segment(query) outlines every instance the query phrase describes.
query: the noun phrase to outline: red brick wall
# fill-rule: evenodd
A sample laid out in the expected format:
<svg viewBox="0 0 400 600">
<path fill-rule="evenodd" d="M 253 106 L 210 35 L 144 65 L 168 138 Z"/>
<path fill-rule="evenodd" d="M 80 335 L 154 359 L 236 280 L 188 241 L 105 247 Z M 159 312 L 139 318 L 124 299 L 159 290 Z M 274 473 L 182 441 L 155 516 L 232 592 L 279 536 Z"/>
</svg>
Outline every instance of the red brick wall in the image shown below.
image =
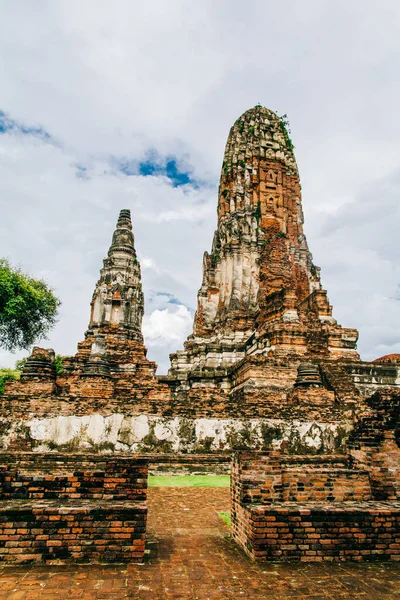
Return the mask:
<svg viewBox="0 0 400 600">
<path fill-rule="evenodd" d="M 295 456 L 285 455 L 278 452 L 262 453 L 241 452 L 235 456 L 232 466 L 232 488 L 235 499 L 242 504 L 257 503 L 264 504 L 276 502 L 296 501 L 300 502 L 317 501 L 362 501 L 371 499 L 371 490 L 368 471 L 360 469 L 355 469 L 351 466 L 348 458 L 344 456 L 327 455 L 323 456 Z"/>
<path fill-rule="evenodd" d="M 234 540 L 255 560 L 299 560 L 303 561 L 342 560 L 400 560 L 400 502 L 380 502 L 371 500 L 370 474 L 367 470 L 353 468 L 351 456 L 291 456 L 278 453 L 242 452 L 233 457 L 231 471 L 231 515 Z"/>
<path fill-rule="evenodd" d="M 144 554 L 147 511 L 146 501 L 148 462 L 143 458 L 110 455 L 58 454 L 24 453 L 0 453 L 0 562 L 58 562 L 62 561 L 93 562 L 142 561 Z"/>
<path fill-rule="evenodd" d="M 341 468 L 326 468 L 310 469 L 307 465 L 299 466 L 297 467 L 289 467 L 283 469 L 282 476 L 282 502 L 291 501 L 299 502 L 318 501 L 327 502 L 336 501 L 362 501 L 371 499 L 371 489 L 368 472 L 360 470 Z"/>
<path fill-rule="evenodd" d="M 109 562 L 142 561 L 144 556 L 147 509 L 145 505 L 128 502 L 82 501 L 64 504 L 59 501 L 9 501 L 0 503 L 0 562 L 22 563 L 39 562 Z"/>
<path fill-rule="evenodd" d="M 0 500 L 13 499 L 99 499 L 145 501 L 147 486 L 147 461 L 142 458 L 93 455 L 75 454 L 70 455 L 33 453 L 0 453 Z"/>
<path fill-rule="evenodd" d="M 400 560 L 400 502 L 393 506 L 385 503 L 339 503 L 333 506 L 299 506 L 294 503 L 278 506 L 243 506 L 239 515 L 241 519 L 234 534 L 236 539 L 250 557 L 260 561 L 272 560 L 295 561 L 384 560 Z"/>
<path fill-rule="evenodd" d="M 268 360 L 263 356 L 249 356 L 229 370 L 223 369 L 200 371 L 186 380 L 152 376 L 151 371 L 142 374 L 139 369 L 134 373 L 119 371 L 108 377 L 84 377 L 79 370 L 66 369 L 64 373 L 56 379 L 30 378 L 7 382 L 4 395 L 0 397 L 0 414 L 5 419 L 12 420 L 74 415 L 79 416 L 99 413 L 105 416 L 115 413 L 130 415 L 150 415 L 179 416 L 192 418 L 268 418 L 311 420 L 322 422 L 340 421 L 344 418 L 351 418 L 355 399 L 360 407 L 359 395 L 352 379 L 340 365 L 332 365 L 330 361 L 321 361 L 321 371 L 330 389 L 321 388 L 301 390 L 293 389 L 300 360 Z M 342 402 L 334 402 L 338 397 Z"/>
<path fill-rule="evenodd" d="M 387 389 L 376 393 L 367 400 L 368 411 L 359 418 L 352 433 L 348 444 L 354 463 L 369 472 L 374 497 L 378 500 L 400 500 L 400 395 Z"/>
</svg>

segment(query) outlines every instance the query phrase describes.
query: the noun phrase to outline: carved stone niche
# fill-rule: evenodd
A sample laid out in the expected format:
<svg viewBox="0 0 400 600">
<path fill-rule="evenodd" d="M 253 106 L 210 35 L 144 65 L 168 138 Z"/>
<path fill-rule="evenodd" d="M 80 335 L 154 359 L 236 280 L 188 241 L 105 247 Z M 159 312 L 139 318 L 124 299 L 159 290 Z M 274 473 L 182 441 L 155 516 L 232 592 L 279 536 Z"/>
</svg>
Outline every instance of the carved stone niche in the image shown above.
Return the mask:
<svg viewBox="0 0 400 600">
<path fill-rule="evenodd" d="M 278 170 L 268 169 L 263 173 L 266 186 L 266 187 L 271 188 L 275 188 L 277 187 L 278 179 Z"/>
</svg>

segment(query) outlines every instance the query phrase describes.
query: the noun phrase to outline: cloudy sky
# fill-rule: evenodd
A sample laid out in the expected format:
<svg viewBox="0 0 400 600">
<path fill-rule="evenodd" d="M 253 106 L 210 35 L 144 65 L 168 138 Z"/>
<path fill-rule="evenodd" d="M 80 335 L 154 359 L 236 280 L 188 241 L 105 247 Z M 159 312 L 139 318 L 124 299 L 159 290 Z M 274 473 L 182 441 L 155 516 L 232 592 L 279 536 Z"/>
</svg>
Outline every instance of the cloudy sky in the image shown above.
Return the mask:
<svg viewBox="0 0 400 600">
<path fill-rule="evenodd" d="M 160 374 L 168 369 L 168 353 L 180 348 L 191 327 L 201 275 L 202 253 L 209 248 L 216 223 L 217 188 L 224 147 L 231 126 L 241 113 L 258 103 L 289 116 L 302 182 L 306 234 L 339 323 L 360 330 L 359 352 L 365 360 L 400 350 L 400 76 L 400 5 L 398 0 L 245 0 L 149 0 L 143 3 L 136 0 L 0 0 L 0 254 L 32 275 L 47 279 L 62 301 L 59 321 L 48 340 L 41 344 L 63 354 L 74 354 L 88 323 L 90 298 L 121 207 L 132 211 L 137 251 L 141 262 L 146 305 L 144 332 L 150 358 L 158 362 Z M 12 366 L 18 356 L 0 352 L 0 366 Z"/>
</svg>

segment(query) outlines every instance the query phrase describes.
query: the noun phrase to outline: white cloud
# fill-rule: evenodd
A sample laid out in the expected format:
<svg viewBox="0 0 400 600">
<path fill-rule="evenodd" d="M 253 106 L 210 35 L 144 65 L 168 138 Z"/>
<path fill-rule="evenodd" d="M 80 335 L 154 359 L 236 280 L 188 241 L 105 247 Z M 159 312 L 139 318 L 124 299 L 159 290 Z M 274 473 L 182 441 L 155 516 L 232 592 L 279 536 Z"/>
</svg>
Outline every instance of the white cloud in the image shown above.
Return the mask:
<svg viewBox="0 0 400 600">
<path fill-rule="evenodd" d="M 4 202 L 0 224 L 0 255 L 7 255 L 13 264 L 20 264 L 23 269 L 48 281 L 62 301 L 59 321 L 46 344 L 62 354 L 75 354 L 77 342 L 82 339 L 89 318 L 89 304 L 100 266 L 109 246 L 119 210 L 124 207 L 132 209 L 137 252 L 145 274 L 143 281 L 147 309 L 151 311 L 158 307 L 164 307 L 175 294 L 183 301 L 194 307 L 195 297 L 193 290 L 197 287 L 201 272 L 201 260 L 195 266 L 190 259 L 204 244 L 205 232 L 210 239 L 213 225 L 211 221 L 204 229 L 204 214 L 209 214 L 214 203 L 209 188 L 197 190 L 189 186 L 173 187 L 165 177 L 129 176 L 110 170 L 106 164 L 91 172 L 89 180 L 76 177 L 75 157 L 61 148 L 29 136 L 5 134 L 1 136 L 0 186 L 3 190 Z M 189 224 L 181 223 L 184 217 L 177 218 L 177 224 L 167 228 L 159 217 L 161 204 L 168 213 L 186 213 Z M 2 364 L 12 365 L 20 354 L 13 356 L 3 353 L 0 357 Z M 163 292 L 155 303 L 153 289 Z M 187 261 L 182 261 L 182 247 L 186 248 Z M 149 341 L 150 357 L 153 340 Z M 164 364 L 167 352 L 160 359 Z M 141 210 L 146 205 L 146 215 Z M 176 345 L 182 344 L 183 336 Z"/>
<path fill-rule="evenodd" d="M 383 354 L 400 352 L 400 332 L 399 323 L 400 303 L 398 295 L 400 280 L 400 247 L 397 234 L 400 221 L 400 169 L 396 170 L 363 189 L 359 196 L 333 210 L 323 217 L 319 212 L 319 226 L 314 246 L 319 257 L 326 266 L 323 275 L 323 281 L 327 288 L 337 316 L 344 324 L 358 327 L 360 331 L 359 349 L 364 359 L 373 359 Z"/>
<path fill-rule="evenodd" d="M 172 343 L 179 343 L 183 336 L 189 334 L 193 319 L 193 315 L 184 305 L 179 305 L 174 308 L 170 308 L 162 310 L 154 310 L 151 315 L 144 318 L 143 328 L 144 334 L 154 345 L 163 346 Z"/>
<path fill-rule="evenodd" d="M 151 344 L 153 351 L 158 358 L 159 372 L 166 373 L 169 367 L 169 363 L 167 359 L 169 353 L 176 351 L 181 343 L 191 332 L 193 320 L 193 314 L 185 305 L 178 305 L 161 310 L 157 309 L 150 314 L 145 316 L 143 322 L 143 333 L 148 344 Z"/>
<path fill-rule="evenodd" d="M 153 213 L 138 213 L 141 219 L 154 223 L 166 223 L 174 221 L 197 222 L 202 219 L 207 219 L 212 215 L 214 215 L 215 209 L 214 203 L 209 203 L 201 205 L 195 205 L 187 207 L 183 207 L 176 210 L 163 211 L 157 214 Z M 191 186 L 185 186 L 191 191 L 192 191 Z"/>
<path fill-rule="evenodd" d="M 0 76 L 2 84 L 1 110 L 28 126 L 40 127 L 52 136 L 50 141 L 14 133 L 0 135 L 0 253 L 35 275 L 47 277 L 63 301 L 59 322 L 47 343 L 61 353 L 73 353 L 87 325 L 91 294 L 120 209 L 132 209 L 137 251 L 142 263 L 147 319 L 156 311 L 172 311 L 168 300 L 154 300 L 160 292 L 171 295 L 192 312 L 201 279 L 202 251 L 209 249 L 216 222 L 216 190 L 226 137 L 233 122 L 243 111 L 259 102 L 289 116 L 302 179 L 306 234 L 338 318 L 345 325 L 360 328 L 360 347 L 365 357 L 379 356 L 383 349 L 398 347 L 400 302 L 394 299 L 399 285 L 398 202 L 400 179 L 396 173 L 400 154 L 399 81 L 398 77 L 400 12 L 397 0 L 353 0 L 268 3 L 263 0 L 230 0 L 194 2 L 154 0 L 145 3 L 117 0 L 112 4 L 104 0 L 0 1 Z M 174 188 L 165 177 L 126 176 L 115 168 L 119 160 L 143 160 L 152 152 L 175 156 L 201 185 Z M 167 360 L 153 339 L 148 338 L 149 356 Z M 0 362 L 11 365 L 15 358 L 2 354 Z M 77 164 L 88 168 L 77 178 Z"/>
<path fill-rule="evenodd" d="M 148 269 L 152 269 L 158 273 L 160 271 L 159 270 L 153 259 L 149 257 L 150 258 L 144 257 L 142 255 L 141 262 L 141 266 L 142 270 Z"/>
</svg>

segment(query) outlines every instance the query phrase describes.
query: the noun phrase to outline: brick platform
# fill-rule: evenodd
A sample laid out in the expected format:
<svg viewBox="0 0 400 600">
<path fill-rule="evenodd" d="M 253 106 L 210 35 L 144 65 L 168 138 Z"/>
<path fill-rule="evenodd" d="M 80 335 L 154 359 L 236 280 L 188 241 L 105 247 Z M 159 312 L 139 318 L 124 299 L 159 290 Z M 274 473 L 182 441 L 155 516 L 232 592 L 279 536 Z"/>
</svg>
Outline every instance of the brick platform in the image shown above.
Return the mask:
<svg viewBox="0 0 400 600">
<path fill-rule="evenodd" d="M 270 506 L 250 505 L 241 509 L 238 516 L 240 523 L 236 529 L 236 537 L 248 555 L 259 561 L 269 560 L 300 561 L 382 560 L 400 560 L 400 502 L 395 504 L 371 502 L 353 503 L 344 502 L 330 505 L 286 503 Z"/>
<path fill-rule="evenodd" d="M 142 561 L 144 556 L 147 509 L 145 504 L 133 504 L 129 502 L 85 501 L 79 500 L 60 503 L 59 501 L 11 501 L 0 504 L 0 562 L 19 563 L 42 562 L 54 563 L 61 562 L 113 562 Z"/>
<path fill-rule="evenodd" d="M 144 556 L 147 513 L 147 460 L 142 458 L 131 457 L 73 454 L 69 455 L 30 453 L 4 454 L 0 455 L 0 562 L 22 563 L 31 562 L 107 562 L 142 561 Z"/>
<path fill-rule="evenodd" d="M 248 600 L 392 600 L 400 598 L 400 562 L 372 562 L 259 563 L 252 561 L 231 539 L 228 527 L 216 512 L 229 510 L 229 488 L 165 488 L 150 487 L 148 493 L 148 538 L 144 564 L 98 565 L 0 565 L 0 600 L 237 600 L 241 598 Z"/>
<path fill-rule="evenodd" d="M 258 561 L 274 560 L 289 561 L 400 560 L 400 500 L 380 502 L 373 495 L 368 471 L 354 467 L 351 456 L 293 456 L 283 455 L 278 452 L 264 453 L 242 452 L 233 458 L 231 473 L 232 527 L 234 538 L 250 557 Z"/>
</svg>

